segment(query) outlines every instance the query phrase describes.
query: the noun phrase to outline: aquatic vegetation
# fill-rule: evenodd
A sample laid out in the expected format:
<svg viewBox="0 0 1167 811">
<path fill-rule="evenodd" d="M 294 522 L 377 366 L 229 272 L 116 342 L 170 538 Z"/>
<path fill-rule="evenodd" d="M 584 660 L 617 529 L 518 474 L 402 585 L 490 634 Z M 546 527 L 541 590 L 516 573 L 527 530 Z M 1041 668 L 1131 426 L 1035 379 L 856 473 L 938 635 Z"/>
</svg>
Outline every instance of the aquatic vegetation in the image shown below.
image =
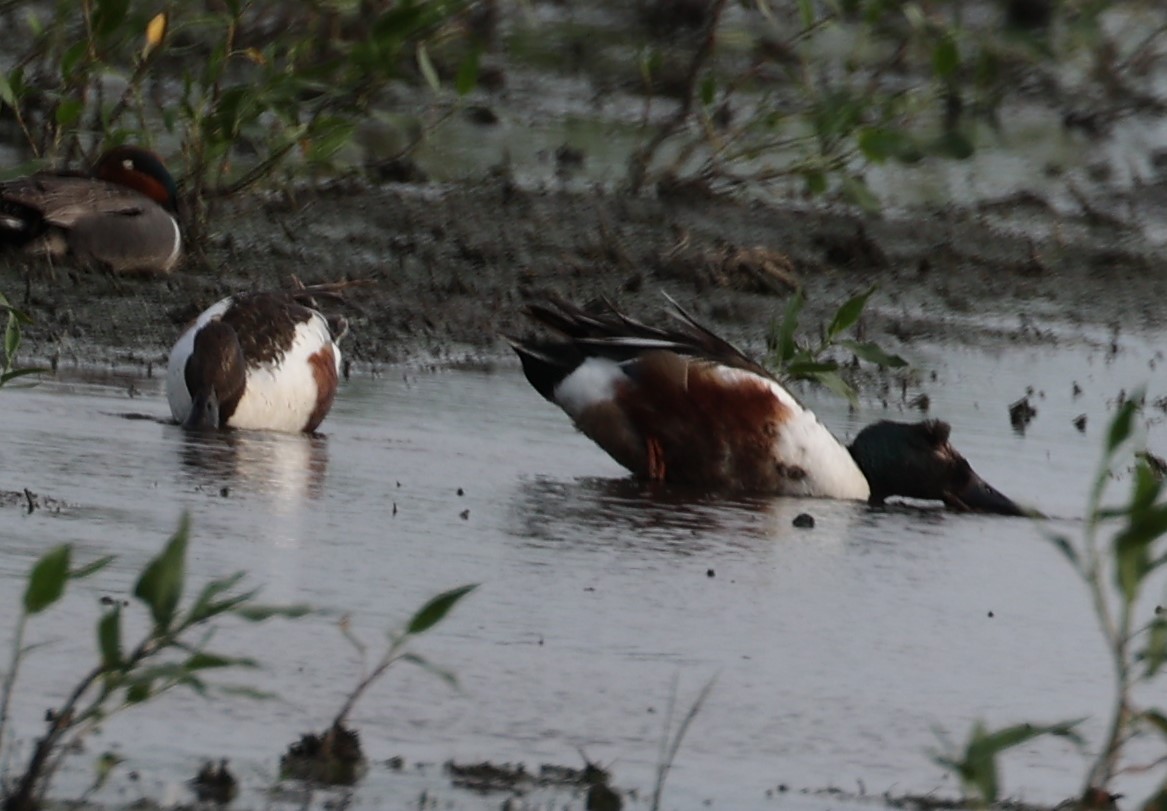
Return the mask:
<svg viewBox="0 0 1167 811">
<path fill-rule="evenodd" d="M 208 582 L 193 599 L 182 605 L 186 580 L 185 563 L 190 531 L 189 519 L 184 515 L 177 529 L 157 556 L 147 563 L 138 577 L 132 595 L 150 612 L 151 628 L 133 647 L 123 641 L 123 613 L 130 603 L 111 599 L 97 622 L 98 660 L 76 683 L 62 703 L 47 713 L 45 734 L 36 741 L 24 770 L 10 778 L 3 774 L 2 794 L 4 811 L 29 811 L 41 807 L 54 774 L 66 753 L 111 714 L 148 702 L 173 689 L 182 686 L 204 696 L 218 688 L 262 697 L 263 693 L 250 687 L 221 686 L 206 680 L 207 672 L 258 667 L 254 659 L 221 655 L 207 648 L 213 621 L 230 616 L 256 623 L 273 617 L 299 618 L 310 611 L 306 606 L 269 606 L 257 602 L 258 589 L 241 589 L 242 572 Z M 75 568 L 70 544 L 49 549 L 36 563 L 29 574 L 16 624 L 12 651 L 0 690 L 0 755 L 7 742 L 9 711 L 20 668 L 33 647 L 24 643 L 28 621 L 52 607 L 64 594 L 69 582 L 95 575 L 114 559 L 109 555 Z"/>
<path fill-rule="evenodd" d="M 232 0 L 209 7 L 180 3 L 159 14 L 156 5 L 125 0 L 61 0 L 46 7 L 31 5 L 14 25 L 28 43 L 9 72 L 0 72 L 0 105 L 9 109 L 34 154 L 39 158 L 73 160 L 98 140 L 108 146 L 132 139 L 147 146 L 162 138 L 179 143 L 188 169 L 180 184 L 197 226 L 205 219 L 210 200 L 240 190 L 272 174 L 294 156 L 310 167 L 326 166 L 349 140 L 371 104 L 389 81 L 413 72 L 434 86 L 440 81 L 426 44 L 454 36 L 447 26 L 468 4 L 467 0 L 409 0 L 380 6 L 371 25 L 365 4 L 259 3 Z M 462 94 L 474 86 L 477 58 L 471 47 L 453 86 Z M 246 171 L 234 170 L 244 153 L 249 153 Z"/>
<path fill-rule="evenodd" d="M 634 191 L 651 182 L 664 189 L 691 186 L 729 190 L 745 187 L 778 187 L 794 193 L 829 194 L 872 212 L 881 204 L 864 177 L 870 166 L 891 162 L 914 163 L 927 159 L 965 160 L 1001 129 L 1002 105 L 1038 87 L 1064 115 L 1063 126 L 1095 134 L 1132 109 L 1156 114 L 1161 106 L 1147 67 L 1156 60 L 1155 33 L 1127 32 L 1133 46 L 1099 19 L 1112 8 L 1125 6 L 1134 29 L 1139 4 L 1023 2 L 984 5 L 974 14 L 961 3 L 893 3 L 877 0 L 732 3 L 716 0 L 702 7 L 695 3 L 690 36 L 679 39 L 660 15 L 644 21 L 648 36 L 641 49 L 641 77 L 647 96 L 668 95 L 677 108 L 660 125 L 646 126 L 645 142 L 629 162 L 628 184 Z M 1093 79 L 1062 67 L 1074 63 L 1093 63 Z M 1124 102 L 1098 102 L 1114 91 Z M 649 3 L 650 8 L 671 9 L 678 4 Z"/>
<path fill-rule="evenodd" d="M 16 367 L 16 356 L 22 340 L 22 326 L 31 323 L 31 319 L 27 314 L 11 305 L 5 295 L 0 292 L 0 312 L 6 313 L 6 325 L 3 344 L 3 356 L 0 360 L 0 387 L 16 378 L 42 371 L 38 367 Z"/>
<path fill-rule="evenodd" d="M 1157 681 L 1167 660 L 1167 615 L 1157 606 L 1146 617 L 1147 601 L 1139 601 L 1146 588 L 1167 569 L 1167 501 L 1163 497 L 1165 481 L 1133 441 L 1143 396 L 1139 392 L 1121 403 L 1106 433 L 1103 455 L 1088 500 L 1082 537 L 1078 541 L 1060 533 L 1047 533 L 1048 540 L 1061 552 L 1087 588 L 1114 672 L 1113 703 L 1105 735 L 1083 780 L 1081 803 L 1096 808 L 1101 798 L 1110 798 L 1113 781 L 1124 773 L 1144 772 L 1167 761 L 1167 709 L 1142 703 L 1157 691 L 1144 689 Z M 963 752 L 936 757 L 938 762 L 959 776 L 966 789 L 987 804 L 998 799 L 996 756 L 1012 747 L 1043 735 L 1063 736 L 1085 745 L 1075 728 L 1081 721 L 1070 721 L 1049 725 L 1018 724 L 990 732 L 977 724 Z M 1164 752 L 1150 764 L 1128 762 L 1126 745 L 1137 737 L 1161 740 Z M 1102 502 L 1119 471 L 1131 469 L 1130 491 L 1124 503 L 1112 507 Z M 1167 793 L 1167 778 L 1144 807 L 1158 807 Z"/>
<path fill-rule="evenodd" d="M 807 380 L 823 386 L 857 404 L 857 394 L 854 387 L 840 375 L 841 363 L 827 355 L 834 349 L 844 349 L 860 360 L 872 363 L 881 368 L 903 368 L 909 364 L 902 357 L 884 350 L 875 342 L 843 338 L 842 335 L 856 326 L 875 288 L 871 287 L 865 292 L 849 299 L 838 307 L 829 324 L 822 330 L 816 344 L 797 339 L 800 315 L 805 302 L 805 295 L 801 289 L 795 292 L 788 301 L 782 320 L 772 322 L 767 336 L 768 362 L 780 376 L 795 380 Z"/>
<path fill-rule="evenodd" d="M 429 600 L 413 614 L 403 630 L 388 632 L 389 644 L 376 664 L 361 679 L 348 696 L 329 727 L 319 735 L 308 733 L 292 744 L 281 758 L 281 776 L 329 785 L 351 785 L 361 777 L 367 767 L 357 732 L 347 726 L 348 716 L 366 691 L 396 663 L 402 661 L 414 664 L 438 676 L 452 686 L 458 685 L 454 674 L 435 665 L 420 655 L 406 650 L 413 639 L 436 626 L 462 598 L 477 588 L 477 584 L 468 584 L 444 592 Z M 341 622 L 341 631 L 363 658 L 367 647 L 351 633 L 346 619 Z"/>
</svg>

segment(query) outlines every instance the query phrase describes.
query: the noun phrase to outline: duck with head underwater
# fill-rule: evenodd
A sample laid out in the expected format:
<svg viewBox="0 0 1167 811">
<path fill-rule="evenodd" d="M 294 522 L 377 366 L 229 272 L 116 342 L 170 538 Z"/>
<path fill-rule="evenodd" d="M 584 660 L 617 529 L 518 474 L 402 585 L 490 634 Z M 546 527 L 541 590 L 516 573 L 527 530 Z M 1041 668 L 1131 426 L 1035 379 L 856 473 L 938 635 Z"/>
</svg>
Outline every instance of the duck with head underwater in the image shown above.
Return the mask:
<svg viewBox="0 0 1167 811">
<path fill-rule="evenodd" d="M 287 292 L 260 292 L 236 294 L 223 299 L 202 312 L 175 343 L 169 356 L 166 387 L 171 413 L 177 422 L 190 429 L 238 428 L 313 433 L 332 409 L 342 366 L 338 343 L 347 331 L 347 320 L 340 318 L 329 319 L 315 308 L 315 297 L 329 294 L 324 285 Z"/>
<path fill-rule="evenodd" d="M 29 253 L 57 259 L 69 256 L 84 265 L 101 267 L 115 273 L 164 273 L 173 269 L 182 253 L 182 237 L 177 221 L 177 185 L 157 155 L 138 146 L 123 145 L 106 151 L 94 165 L 91 173 L 43 172 L 0 183 L 0 247 L 16 248 Z"/>
<path fill-rule="evenodd" d="M 549 341 L 507 338 L 520 358 L 527 380 L 546 399 L 564 409 L 578 429 L 639 478 L 701 489 L 860 500 L 878 505 L 891 496 L 940 501 L 952 509 L 1022 516 L 1029 513 L 983 480 L 949 441 L 950 427 L 937 419 L 912 424 L 881 421 L 865 427 L 846 448 L 762 366 L 702 325 L 670 299 L 677 324 L 670 328 L 651 327 L 622 313 L 609 302 L 593 313 L 557 298 L 527 306 L 527 316 L 563 336 Z"/>
</svg>

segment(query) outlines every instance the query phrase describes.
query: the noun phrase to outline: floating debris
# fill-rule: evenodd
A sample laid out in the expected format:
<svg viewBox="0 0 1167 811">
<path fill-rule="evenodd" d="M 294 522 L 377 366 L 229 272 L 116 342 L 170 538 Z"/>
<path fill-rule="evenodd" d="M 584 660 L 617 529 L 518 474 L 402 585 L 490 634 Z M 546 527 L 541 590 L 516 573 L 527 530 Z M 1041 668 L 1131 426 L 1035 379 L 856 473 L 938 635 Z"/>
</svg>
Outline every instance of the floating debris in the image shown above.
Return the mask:
<svg viewBox="0 0 1167 811">
<path fill-rule="evenodd" d="M 1011 423 L 1015 431 L 1019 433 L 1023 433 L 1027 426 L 1037 416 L 1037 410 L 1030 404 L 1028 395 L 1027 395 L 1009 405 L 1009 414 Z"/>
<path fill-rule="evenodd" d="M 801 513 L 794 518 L 792 523 L 794 527 L 805 529 L 814 528 L 815 524 L 815 520 L 813 516 L 808 513 Z"/>
<path fill-rule="evenodd" d="M 930 398 L 927 394 L 921 393 L 906 403 L 907 407 L 919 410 L 923 413 L 927 413 L 930 408 Z"/>
<path fill-rule="evenodd" d="M 226 805 L 238 794 L 238 787 L 236 779 L 227 768 L 227 759 L 222 759 L 216 767 L 210 760 L 206 762 L 195 778 L 187 782 L 200 802 L 209 802 L 219 805 Z"/>
</svg>

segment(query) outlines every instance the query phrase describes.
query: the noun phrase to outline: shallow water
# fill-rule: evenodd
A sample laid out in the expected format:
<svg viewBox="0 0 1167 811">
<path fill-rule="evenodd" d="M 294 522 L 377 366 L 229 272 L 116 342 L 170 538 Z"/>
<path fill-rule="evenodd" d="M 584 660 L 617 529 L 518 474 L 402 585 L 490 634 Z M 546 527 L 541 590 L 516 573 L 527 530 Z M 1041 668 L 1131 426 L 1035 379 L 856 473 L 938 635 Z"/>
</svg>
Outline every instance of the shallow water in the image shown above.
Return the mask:
<svg viewBox="0 0 1167 811">
<path fill-rule="evenodd" d="M 494 372 L 387 370 L 347 381 L 320 438 L 263 434 L 195 438 L 150 418 L 168 417 L 160 380 L 137 375 L 66 372 L 35 387 L 3 390 L 7 428 L 0 449 L 0 488 L 62 501 L 31 512 L 19 506 L 1 507 L 0 603 L 16 606 L 31 562 L 50 544 L 73 541 L 79 559 L 116 552 L 112 569 L 72 587 L 63 603 L 30 624 L 29 641 L 49 643 L 30 654 L 19 685 L 15 728 L 21 758 L 44 713 L 94 659 L 93 632 L 100 595 L 128 596 L 137 573 L 188 509 L 194 521 L 187 587 L 242 569 L 270 602 L 307 602 L 328 612 L 297 621 L 222 628 L 211 648 L 257 657 L 265 669 L 222 678 L 274 691 L 278 701 L 174 695 L 111 720 L 62 774 L 57 793 L 72 797 L 85 789 L 91 758 L 111 748 L 127 759 L 100 799 L 187 798 L 182 784 L 206 758 L 229 757 L 253 807 L 271 802 L 258 793 L 273 781 L 280 751 L 301 733 L 323 729 L 361 673 L 361 658 L 336 628 L 343 614 L 375 658 L 384 635 L 434 593 L 469 581 L 483 584 L 414 649 L 459 676 L 459 692 L 417 668 L 402 666 L 370 691 L 352 717 L 374 766 L 354 797 L 364 807 L 400 807 L 426 796 L 462 808 L 497 808 L 502 798 L 454 790 L 440 768 L 444 760 L 581 764 L 580 754 L 612 768 L 615 785 L 649 795 L 674 680 L 678 719 L 710 678 L 717 683 L 694 721 L 669 777 L 664 808 L 768 807 L 780 783 L 793 792 L 783 801 L 821 810 L 841 803 L 820 789 L 902 793 L 957 790 L 928 757 L 945 735 L 959 742 L 978 718 L 991 725 L 1083 717 L 1087 740 L 1098 741 L 1108 712 L 1108 667 L 1082 587 L 1031 521 L 824 501 L 695 499 L 643 491 L 536 395 L 509 362 Z M 927 374 L 933 414 L 954 423 L 954 441 L 990 483 L 1055 517 L 1051 526 L 1074 536 L 1114 397 L 1154 377 L 1154 343 L 1131 339 L 1118 351 L 1051 348 L 1000 352 L 912 347 L 911 360 Z M 1005 758 L 1005 791 L 1033 801 L 1058 801 L 1077 790 L 1086 759 L 1062 742 L 1038 742 Z M 916 412 L 867 405 L 855 416 L 830 396 L 802 394 L 841 436 L 882 415 L 911 419 Z M 1023 436 L 1010 429 L 1006 407 L 1032 385 L 1038 416 Z M 790 521 L 804 510 L 817 518 L 814 530 L 794 530 Z M 1163 428 L 1149 427 L 1150 448 L 1163 452 Z M 406 759 L 402 773 L 383 766 L 395 754 Z M 583 807 L 582 797 L 557 797 L 557 806 Z M 1085 436 L 1071 424 L 1080 412 L 1089 415 Z"/>
</svg>

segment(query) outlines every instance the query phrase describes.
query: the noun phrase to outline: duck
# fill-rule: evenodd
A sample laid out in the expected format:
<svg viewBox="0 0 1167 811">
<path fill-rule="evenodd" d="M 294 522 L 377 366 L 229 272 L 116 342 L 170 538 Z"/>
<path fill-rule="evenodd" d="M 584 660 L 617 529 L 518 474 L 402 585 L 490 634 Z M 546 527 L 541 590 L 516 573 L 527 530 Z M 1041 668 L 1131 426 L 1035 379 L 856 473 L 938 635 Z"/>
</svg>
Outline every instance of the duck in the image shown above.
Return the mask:
<svg viewBox="0 0 1167 811">
<path fill-rule="evenodd" d="M 606 299 L 587 310 L 555 296 L 526 305 L 525 314 L 558 335 L 553 338 L 504 337 L 517 354 L 527 381 L 545 399 L 562 409 L 580 431 L 638 479 L 703 490 L 855 500 L 878 506 L 893 497 L 942 502 L 951 510 L 1025 516 L 1026 511 L 979 476 L 950 442 L 951 425 L 935 419 L 914 423 L 881 420 L 862 429 L 846 447 L 762 365 L 702 324 L 669 297 L 672 325 L 656 327 L 631 318 Z"/>
<path fill-rule="evenodd" d="M 174 421 L 189 429 L 246 429 L 314 433 L 331 410 L 337 391 L 341 367 L 341 352 L 338 345 L 349 328 L 344 318 L 329 319 L 314 307 L 310 288 L 291 292 L 254 292 L 229 295 L 201 312 L 176 341 L 169 354 L 166 383 L 167 397 Z"/>
<path fill-rule="evenodd" d="M 14 248 L 55 260 L 70 256 L 81 265 L 100 267 L 114 273 L 165 274 L 174 268 L 182 254 L 182 237 L 177 218 L 177 188 L 173 178 L 157 154 L 136 145 L 120 145 L 105 152 L 92 167 L 91 173 L 43 172 L 0 183 L 0 247 Z"/>
</svg>

